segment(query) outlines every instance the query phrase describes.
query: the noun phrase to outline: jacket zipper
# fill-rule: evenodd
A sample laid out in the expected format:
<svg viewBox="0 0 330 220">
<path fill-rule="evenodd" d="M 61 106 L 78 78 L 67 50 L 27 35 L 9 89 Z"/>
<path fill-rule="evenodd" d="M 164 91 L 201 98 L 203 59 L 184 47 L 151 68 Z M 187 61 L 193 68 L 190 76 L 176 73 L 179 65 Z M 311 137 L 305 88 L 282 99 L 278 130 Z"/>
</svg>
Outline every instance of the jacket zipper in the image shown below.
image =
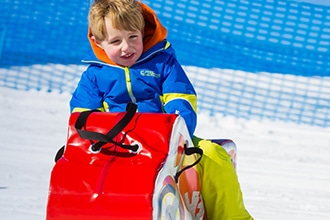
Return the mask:
<svg viewBox="0 0 330 220">
<path fill-rule="evenodd" d="M 136 103 L 136 99 L 133 94 L 132 90 L 132 86 L 130 76 L 130 72 L 128 67 L 125 67 L 124 70 L 125 72 L 126 86 L 129 96 L 132 102 L 132 103 Z"/>
</svg>

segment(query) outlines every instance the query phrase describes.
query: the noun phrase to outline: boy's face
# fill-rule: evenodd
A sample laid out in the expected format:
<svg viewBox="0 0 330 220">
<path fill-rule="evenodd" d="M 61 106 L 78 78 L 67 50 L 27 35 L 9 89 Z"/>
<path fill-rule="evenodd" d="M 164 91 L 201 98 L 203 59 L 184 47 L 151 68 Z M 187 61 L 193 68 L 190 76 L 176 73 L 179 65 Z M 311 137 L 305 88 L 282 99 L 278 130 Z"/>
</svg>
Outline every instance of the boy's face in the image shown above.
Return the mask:
<svg viewBox="0 0 330 220">
<path fill-rule="evenodd" d="M 141 31 L 128 31 L 115 29 L 112 25 L 110 19 L 105 19 L 105 23 L 108 37 L 107 39 L 101 42 L 96 42 L 97 45 L 102 48 L 110 59 L 119 65 L 124 66 L 132 66 L 140 57 L 143 51 L 143 37 Z"/>
</svg>

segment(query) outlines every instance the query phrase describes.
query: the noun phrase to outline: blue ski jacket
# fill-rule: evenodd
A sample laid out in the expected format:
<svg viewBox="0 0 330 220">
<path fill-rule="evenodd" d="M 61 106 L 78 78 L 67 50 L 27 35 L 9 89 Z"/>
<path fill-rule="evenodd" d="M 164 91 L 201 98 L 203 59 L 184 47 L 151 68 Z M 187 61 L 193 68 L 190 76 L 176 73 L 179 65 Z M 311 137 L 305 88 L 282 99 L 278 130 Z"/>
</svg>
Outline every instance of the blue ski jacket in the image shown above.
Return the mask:
<svg viewBox="0 0 330 220">
<path fill-rule="evenodd" d="M 90 39 L 92 50 L 83 61 L 83 62 L 89 65 L 83 73 L 79 82 L 72 96 L 70 103 L 71 112 L 83 111 L 97 109 L 106 112 L 122 112 L 126 110 L 126 106 L 128 102 L 136 103 L 138 107 L 138 112 L 167 113 L 173 113 L 178 114 L 184 118 L 191 137 L 193 137 L 197 119 L 196 114 L 197 103 L 196 102 L 196 94 L 192 85 L 180 64 L 176 58 L 174 49 L 166 39 L 166 29 L 161 25 L 153 11 L 141 2 L 145 17 L 146 22 L 144 41 L 144 51 L 142 55 L 136 63 L 129 67 L 120 66 L 114 63 L 106 57 L 104 51 L 95 46 L 93 41 Z M 90 32 L 88 36 L 90 38 Z"/>
</svg>

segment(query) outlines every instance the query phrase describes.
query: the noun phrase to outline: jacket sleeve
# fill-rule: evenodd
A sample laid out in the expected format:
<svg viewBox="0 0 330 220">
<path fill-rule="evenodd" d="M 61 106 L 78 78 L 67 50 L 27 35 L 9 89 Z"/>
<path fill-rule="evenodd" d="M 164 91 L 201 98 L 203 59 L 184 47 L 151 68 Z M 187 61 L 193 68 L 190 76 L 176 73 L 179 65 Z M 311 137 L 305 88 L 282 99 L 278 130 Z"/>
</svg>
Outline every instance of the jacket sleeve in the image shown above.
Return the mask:
<svg viewBox="0 0 330 220">
<path fill-rule="evenodd" d="M 80 80 L 74 92 L 70 101 L 70 111 L 73 112 L 80 112 L 88 110 L 92 110 L 97 109 L 101 111 L 104 111 L 103 106 L 103 96 L 98 87 L 96 82 L 95 77 L 92 73 L 88 68 L 82 75 Z"/>
<path fill-rule="evenodd" d="M 196 93 L 192 85 L 182 67 L 174 56 L 170 56 L 164 70 L 165 77 L 164 77 L 162 86 L 164 109 L 166 113 L 176 113 L 183 117 L 185 121 L 191 137 L 192 137 L 196 127 L 197 119 L 197 113 L 196 115 L 197 108 L 197 104 Z"/>
</svg>

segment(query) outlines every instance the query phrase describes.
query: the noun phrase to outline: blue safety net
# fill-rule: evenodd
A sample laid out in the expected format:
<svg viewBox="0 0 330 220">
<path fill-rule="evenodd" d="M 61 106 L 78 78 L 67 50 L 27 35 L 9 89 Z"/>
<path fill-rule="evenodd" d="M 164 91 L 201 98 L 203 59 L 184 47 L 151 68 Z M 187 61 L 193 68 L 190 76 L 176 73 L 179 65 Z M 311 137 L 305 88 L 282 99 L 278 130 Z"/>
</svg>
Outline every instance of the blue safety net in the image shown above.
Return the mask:
<svg viewBox="0 0 330 220">
<path fill-rule="evenodd" d="M 244 1 L 194 0 L 145 0 L 144 2 L 156 11 L 161 21 L 168 29 L 168 38 L 177 52 L 177 57 L 184 67 L 198 93 L 198 111 L 207 111 L 211 114 L 220 114 L 246 118 L 265 118 L 321 126 L 330 126 L 330 7 L 326 6 L 294 1 L 274 0 Z M 52 0 L 44 1 L 40 0 L 28 1 L 0 0 L 0 87 L 28 90 L 32 89 L 39 90 L 66 92 L 72 93 L 85 67 L 80 61 L 90 49 L 87 39 L 87 14 L 91 0 L 76 1 Z"/>
</svg>

